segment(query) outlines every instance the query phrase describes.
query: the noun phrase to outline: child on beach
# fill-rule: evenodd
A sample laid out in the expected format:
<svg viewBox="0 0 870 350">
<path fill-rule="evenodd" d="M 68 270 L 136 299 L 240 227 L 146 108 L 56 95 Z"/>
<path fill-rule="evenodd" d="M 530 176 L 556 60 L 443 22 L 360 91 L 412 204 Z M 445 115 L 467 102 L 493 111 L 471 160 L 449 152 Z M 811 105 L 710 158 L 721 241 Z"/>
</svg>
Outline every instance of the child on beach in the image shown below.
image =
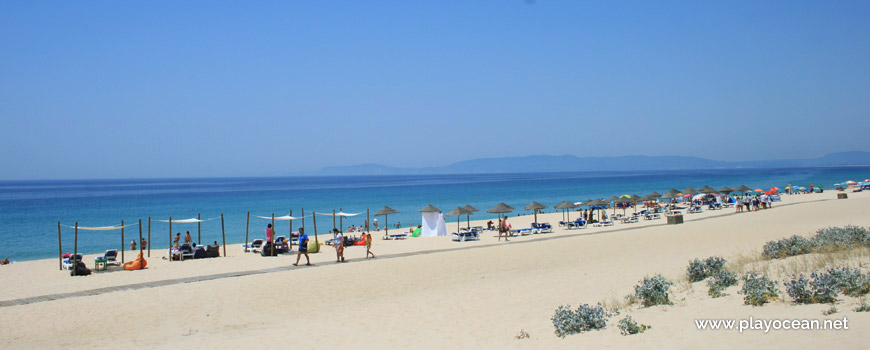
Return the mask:
<svg viewBox="0 0 870 350">
<path fill-rule="evenodd" d="M 334 240 L 333 240 L 336 251 L 337 257 L 337 262 L 344 262 L 345 260 L 343 255 L 344 251 L 343 236 L 341 232 L 340 233 L 338 229 L 334 229 Z"/>
<path fill-rule="evenodd" d="M 370 234 L 364 234 L 365 236 L 365 243 L 367 251 L 366 254 L 366 258 L 368 258 L 370 254 L 372 258 L 375 258 L 375 255 L 371 252 L 372 242 L 372 235 Z"/>
<path fill-rule="evenodd" d="M 297 267 L 303 253 L 306 257 L 306 261 L 307 261 L 306 265 L 311 266 L 310 261 L 308 253 L 308 246 L 309 240 L 308 236 L 304 232 L 304 228 L 299 228 L 299 244 L 296 263 L 292 264 Z"/>
</svg>

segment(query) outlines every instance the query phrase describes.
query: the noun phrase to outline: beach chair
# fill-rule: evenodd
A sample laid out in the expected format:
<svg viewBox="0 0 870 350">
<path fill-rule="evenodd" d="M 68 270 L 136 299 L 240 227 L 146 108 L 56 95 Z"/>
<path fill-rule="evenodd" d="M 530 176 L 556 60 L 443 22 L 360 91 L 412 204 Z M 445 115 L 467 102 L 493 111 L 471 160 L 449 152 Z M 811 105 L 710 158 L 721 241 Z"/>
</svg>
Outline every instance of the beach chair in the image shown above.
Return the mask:
<svg viewBox="0 0 870 350">
<path fill-rule="evenodd" d="M 67 270 L 71 270 L 73 265 L 74 260 L 72 259 L 72 255 L 70 254 L 71 255 L 63 259 L 62 264 L 63 268 Z M 82 260 L 82 254 L 77 254 L 76 257 L 81 264 Z"/>
<path fill-rule="evenodd" d="M 286 236 L 278 236 L 275 240 L 275 248 L 278 253 L 285 253 L 289 252 L 289 242 Z"/>
<path fill-rule="evenodd" d="M 553 231 L 553 227 L 548 223 L 532 223 L 532 227 L 537 231 L 533 233 L 552 233 Z"/>
<path fill-rule="evenodd" d="M 386 235 L 382 238 L 385 240 L 396 240 L 407 239 L 409 235 L 407 234 L 409 233 L 403 233 L 399 234 L 394 234 Z"/>
<path fill-rule="evenodd" d="M 195 254 L 192 248 L 189 243 L 184 243 L 179 247 L 180 259 L 182 261 L 186 258 L 191 258 L 191 259 L 195 257 Z"/>
<path fill-rule="evenodd" d="M 113 265 L 120 266 L 121 262 L 117 260 L 118 255 L 118 251 L 116 250 L 107 250 L 102 258 L 106 260 L 106 265 Z"/>
<path fill-rule="evenodd" d="M 587 228 L 587 221 L 581 219 L 577 219 L 577 220 L 572 222 L 572 228 L 577 229 L 583 229 Z"/>
<path fill-rule="evenodd" d="M 264 242 L 264 240 L 262 239 L 256 239 L 251 242 L 251 243 L 246 245 L 242 245 L 242 251 L 245 252 L 257 252 L 261 249 Z"/>
<path fill-rule="evenodd" d="M 452 233 L 452 240 L 462 242 L 470 240 L 478 240 L 480 239 L 479 235 L 479 231 L 475 230 L 465 230 L 467 231 L 462 231 L 458 233 Z"/>
<path fill-rule="evenodd" d="M 689 207 L 688 212 L 689 214 L 700 213 L 702 212 L 702 208 L 699 206 L 694 206 L 690 208 Z"/>
</svg>

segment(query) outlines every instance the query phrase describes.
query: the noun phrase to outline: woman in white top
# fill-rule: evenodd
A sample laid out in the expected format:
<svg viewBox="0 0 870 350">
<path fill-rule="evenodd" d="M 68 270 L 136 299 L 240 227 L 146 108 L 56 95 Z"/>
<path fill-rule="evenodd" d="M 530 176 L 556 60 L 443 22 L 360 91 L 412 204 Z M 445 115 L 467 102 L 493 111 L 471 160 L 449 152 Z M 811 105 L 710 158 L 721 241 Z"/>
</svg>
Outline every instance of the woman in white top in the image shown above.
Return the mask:
<svg viewBox="0 0 870 350">
<path fill-rule="evenodd" d="M 334 229 L 334 238 L 333 243 L 335 247 L 337 256 L 337 262 L 344 262 L 345 260 L 343 254 L 344 250 L 343 241 L 343 235 L 338 229 Z"/>
</svg>

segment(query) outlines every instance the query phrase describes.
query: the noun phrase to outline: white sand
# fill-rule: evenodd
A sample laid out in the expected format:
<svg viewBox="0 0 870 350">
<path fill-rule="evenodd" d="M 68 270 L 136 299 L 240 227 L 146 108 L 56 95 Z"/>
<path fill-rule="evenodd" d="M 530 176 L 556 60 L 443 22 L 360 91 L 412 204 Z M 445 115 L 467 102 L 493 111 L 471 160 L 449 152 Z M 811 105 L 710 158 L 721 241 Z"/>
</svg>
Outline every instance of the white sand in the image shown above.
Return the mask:
<svg viewBox="0 0 870 350">
<path fill-rule="evenodd" d="M 0 301 L 120 285 L 283 266 L 288 271 L 126 291 L 0 308 L 0 340 L 4 348 L 91 347 L 100 346 L 129 347 L 212 346 L 223 348 L 248 345 L 272 347 L 299 346 L 317 348 L 557 348 L 602 347 L 731 348 L 745 346 L 756 348 L 864 348 L 870 313 L 856 313 L 846 304 L 834 316 L 821 316 L 822 305 L 798 306 L 782 301 L 761 308 L 745 306 L 733 287 L 726 298 L 712 299 L 705 295 L 705 286 L 698 284 L 694 293 L 679 291 L 675 305 L 630 310 L 636 320 L 654 326 L 646 334 L 620 337 L 615 323 L 624 316 L 613 316 L 606 330 L 559 338 L 554 335 L 550 318 L 558 305 L 596 302 L 626 296 L 639 279 L 658 272 L 672 279 L 683 275 L 689 260 L 714 255 L 728 256 L 759 251 L 766 241 L 796 234 L 811 235 L 817 228 L 850 224 L 870 226 L 870 194 L 849 192 L 849 200 L 836 200 L 836 192 L 788 197 L 769 211 L 733 215 L 733 209 L 687 215 L 684 225 L 664 225 L 664 220 L 569 231 L 557 228 L 556 233 L 513 238 L 511 243 L 497 243 L 494 233 L 478 242 L 453 242 L 448 238 L 420 238 L 403 241 L 375 241 L 376 259 L 364 260 L 365 247 L 347 247 L 348 264 L 336 264 L 331 246 L 312 256 L 315 267 L 290 267 L 296 256 L 268 258 L 242 253 L 236 244 L 227 248 L 230 257 L 176 262 L 158 259 L 166 252 L 153 250 L 147 271 L 123 271 L 73 278 L 57 269 L 57 260 L 30 261 L 0 267 L 5 287 L 0 292 Z M 696 330 L 695 318 L 749 318 L 848 318 L 853 328 L 847 331 L 781 331 L 768 334 Z M 514 227 L 527 227 L 532 217 L 511 217 Z M 558 222 L 562 214 L 543 214 L 538 221 Z M 523 329 L 532 336 L 528 339 L 513 339 Z M 94 256 L 85 257 L 90 266 Z"/>
</svg>

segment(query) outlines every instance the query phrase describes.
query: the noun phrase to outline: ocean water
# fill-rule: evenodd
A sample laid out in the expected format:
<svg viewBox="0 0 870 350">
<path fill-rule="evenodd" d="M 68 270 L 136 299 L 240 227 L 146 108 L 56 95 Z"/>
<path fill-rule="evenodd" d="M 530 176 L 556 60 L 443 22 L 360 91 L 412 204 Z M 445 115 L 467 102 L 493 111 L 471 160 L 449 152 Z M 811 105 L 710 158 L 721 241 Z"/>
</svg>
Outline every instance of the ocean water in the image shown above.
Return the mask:
<svg viewBox="0 0 870 350">
<path fill-rule="evenodd" d="M 0 181 L 0 256 L 16 261 L 57 257 L 57 222 L 61 221 L 63 252 L 72 252 L 74 229 L 65 226 L 105 226 L 143 222 L 143 236 L 147 236 L 147 219 L 151 217 L 152 250 L 169 247 L 169 224 L 157 220 L 192 218 L 201 213 L 202 219 L 219 218 L 202 223 L 202 243 L 221 241 L 220 214 L 224 214 L 227 243 L 236 243 L 245 241 L 246 213 L 251 212 L 250 237 L 261 238 L 269 221 L 255 216 L 286 215 L 291 209 L 296 217 L 305 209 L 307 233 L 314 234 L 311 211 L 330 212 L 341 209 L 345 212 L 363 214 L 343 220 L 345 227 L 364 224 L 366 208 L 373 214 L 387 204 L 401 213 L 388 216 L 392 227 L 399 221 L 404 226 L 420 224 L 421 217 L 417 210 L 431 204 L 446 212 L 458 206 L 469 204 L 481 209 L 472 219 L 495 218 L 495 214 L 486 214 L 485 210 L 502 201 L 516 208 L 514 214 L 529 214 L 521 208 L 534 200 L 550 206 L 564 200 L 575 201 L 626 194 L 644 195 L 653 191 L 663 193 L 671 188 L 737 186 L 744 184 L 753 188 L 764 188 L 814 184 L 832 188 L 834 183 L 870 178 L 870 167 L 843 167 L 837 168 L 751 169 L 501 174 L 253 178 L 148 179 L 36 181 Z M 78 250 L 85 253 L 97 253 L 126 246 L 139 234 L 138 225 L 126 229 L 123 243 L 120 231 L 79 231 Z M 318 232 L 324 233 L 333 227 L 332 216 L 317 216 Z M 173 223 L 173 232 L 190 231 L 196 242 L 198 225 Z M 278 235 L 290 232 L 289 222 L 283 221 L 276 224 Z M 302 222 L 294 221 L 294 231 Z M 378 217 L 382 228 L 385 218 Z"/>
</svg>

